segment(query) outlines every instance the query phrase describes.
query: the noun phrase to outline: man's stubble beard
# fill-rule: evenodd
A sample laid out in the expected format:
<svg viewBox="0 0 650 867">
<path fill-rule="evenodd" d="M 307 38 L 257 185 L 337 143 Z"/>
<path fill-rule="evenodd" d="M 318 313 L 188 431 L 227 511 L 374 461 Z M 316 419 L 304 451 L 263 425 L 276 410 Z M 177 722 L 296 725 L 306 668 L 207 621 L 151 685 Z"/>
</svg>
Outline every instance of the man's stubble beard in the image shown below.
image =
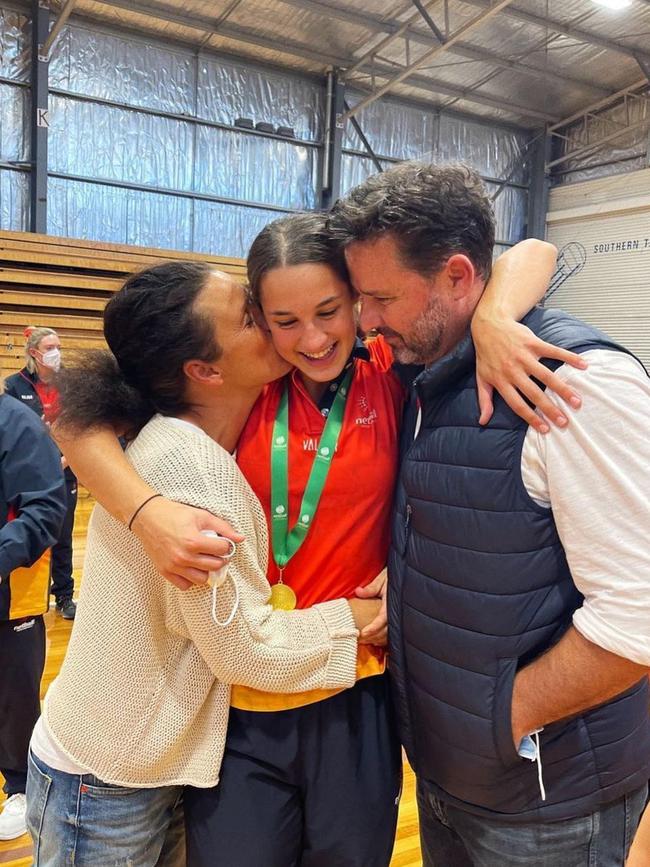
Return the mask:
<svg viewBox="0 0 650 867">
<path fill-rule="evenodd" d="M 433 296 L 426 308 L 414 322 L 409 335 L 394 335 L 399 342 L 397 346 L 392 347 L 395 360 L 405 365 L 418 364 L 427 365 L 437 359 L 440 355 L 449 321 L 449 312 L 438 297 Z"/>
</svg>

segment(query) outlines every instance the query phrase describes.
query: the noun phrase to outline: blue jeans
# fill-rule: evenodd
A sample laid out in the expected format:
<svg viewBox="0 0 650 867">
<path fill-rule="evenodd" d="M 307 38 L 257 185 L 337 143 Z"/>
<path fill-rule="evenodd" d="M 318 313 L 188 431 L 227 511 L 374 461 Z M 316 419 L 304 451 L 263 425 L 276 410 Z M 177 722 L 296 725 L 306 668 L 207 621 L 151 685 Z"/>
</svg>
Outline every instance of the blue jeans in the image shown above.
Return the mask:
<svg viewBox="0 0 650 867">
<path fill-rule="evenodd" d="M 34 842 L 34 867 L 182 867 L 186 864 L 183 814 L 181 800 L 182 788 L 177 786 L 143 789 L 123 787 L 107 784 L 90 774 L 74 775 L 53 769 L 31 753 L 28 760 L 27 797 L 27 825 Z"/>
<path fill-rule="evenodd" d="M 422 781 L 418 781 L 417 794 L 423 862 L 423 867 L 512 867 L 522 865 L 529 867 L 623 867 L 628 852 L 647 799 L 647 785 L 587 816 L 557 822 L 511 823 L 485 818 L 441 802 Z"/>
</svg>

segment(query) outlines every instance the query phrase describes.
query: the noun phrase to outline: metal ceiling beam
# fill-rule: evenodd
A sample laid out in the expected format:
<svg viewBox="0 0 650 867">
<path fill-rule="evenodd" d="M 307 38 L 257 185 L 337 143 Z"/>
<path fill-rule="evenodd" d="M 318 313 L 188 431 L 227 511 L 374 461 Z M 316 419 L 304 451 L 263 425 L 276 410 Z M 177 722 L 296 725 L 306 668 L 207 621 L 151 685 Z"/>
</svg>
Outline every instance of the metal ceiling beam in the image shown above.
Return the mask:
<svg viewBox="0 0 650 867">
<path fill-rule="evenodd" d="M 503 13 L 508 16 L 578 40 L 590 44 L 631 57 L 636 60 L 639 56 L 650 62 L 650 54 L 635 48 L 630 48 L 615 41 L 603 37 L 570 24 L 565 24 L 559 21 L 522 10 L 515 7 L 510 7 Z M 484 9 L 489 7 L 489 0 L 462 0 L 468 4 Z"/>
<path fill-rule="evenodd" d="M 586 155 L 625 134 L 646 126 L 650 125 L 650 95 L 636 92 L 648 85 L 648 79 L 643 79 L 623 89 L 609 98 L 595 103 L 555 124 L 548 129 L 549 135 L 559 139 L 565 144 L 569 140 L 563 132 L 567 127 L 580 121 L 583 122 L 587 139 L 586 143 L 574 149 L 547 163 L 547 170 L 573 159 Z M 617 128 L 609 133 L 603 133 L 602 128 L 603 122 L 609 119 L 600 114 L 608 108 L 620 107 L 621 103 L 626 110 L 628 123 L 609 122 Z M 648 116 L 644 119 L 634 123 L 629 123 L 629 104 L 640 101 L 648 105 Z M 591 123 L 601 125 L 597 136 L 589 141 L 589 127 Z"/>
<path fill-rule="evenodd" d="M 528 46 L 527 53 L 534 53 L 541 50 L 547 51 L 554 41 L 561 37 L 556 34 L 551 34 L 545 33 L 541 40 L 537 40 Z M 471 89 L 476 91 L 484 87 L 501 74 L 502 69 L 496 68 L 473 83 Z M 450 100 L 442 104 L 443 111 L 453 106 L 456 100 Z M 608 96 L 612 94 L 611 90 L 606 92 Z M 562 82 L 563 89 L 566 86 L 566 82 Z M 547 101 L 545 98 L 544 102 L 546 105 Z"/>
<path fill-rule="evenodd" d="M 419 11 L 421 16 L 435 36 L 438 42 L 443 43 L 447 41 L 445 34 L 439 29 L 429 14 L 421 0 L 412 0 L 413 3 Z"/>
<path fill-rule="evenodd" d="M 581 157 L 595 150 L 625 134 L 650 125 L 650 117 L 640 121 L 623 127 L 588 144 L 569 152 L 558 158 L 547 163 L 546 169 L 548 170 L 559 164 Z"/>
<path fill-rule="evenodd" d="M 60 32 L 72 13 L 78 0 L 66 0 L 66 1 L 48 35 L 47 38 L 40 48 L 41 56 L 44 60 L 49 60 L 49 54 Z"/>
<path fill-rule="evenodd" d="M 440 96 L 448 96 L 523 117 L 542 123 L 555 122 L 558 118 L 548 112 L 496 98 L 484 93 L 471 92 L 471 89 L 419 75 L 410 75 L 409 80 L 409 86 Z M 362 71 L 365 75 L 374 76 L 383 78 L 393 76 L 395 71 L 392 67 L 376 64 L 366 67 Z"/>
<path fill-rule="evenodd" d="M 308 46 L 286 40 L 277 41 L 228 23 L 222 25 L 215 31 L 218 20 L 173 11 L 170 7 L 161 7 L 137 0 L 96 0 L 103 5 L 123 9 L 128 12 L 154 18 L 158 20 L 173 23 L 202 32 L 209 32 L 213 35 L 287 54 L 327 66 L 336 66 L 347 65 L 349 59 L 322 52 Z M 98 20 L 98 17 L 85 12 L 85 16 Z"/>
<path fill-rule="evenodd" d="M 552 134 L 561 128 L 567 126 L 589 114 L 593 114 L 615 104 L 619 100 L 648 84 L 648 79 L 641 79 L 605 99 L 595 102 L 549 127 L 549 133 Z"/>
<path fill-rule="evenodd" d="M 430 94 L 454 97 L 531 120 L 537 123 L 554 123 L 558 119 L 556 115 L 493 97 L 487 94 L 468 93 L 464 88 L 423 76 L 414 75 L 409 78 L 409 85 Z M 278 41 L 260 35 L 231 24 L 226 23 L 220 27 L 217 35 L 240 42 L 328 66 L 343 68 L 353 65 L 354 60 L 321 52 L 308 46 L 286 40 Z M 204 32 L 214 25 L 214 21 L 173 11 L 169 7 L 161 8 L 136 0 L 99 0 L 105 5 L 124 9 L 130 12 L 172 22 Z M 382 78 L 389 78 L 395 74 L 395 68 L 388 65 L 377 64 L 362 70 L 365 75 L 375 75 Z"/>
<path fill-rule="evenodd" d="M 522 59 L 513 60 L 486 49 L 460 42 L 451 49 L 452 54 L 471 60 L 493 64 L 502 68 L 519 71 L 538 80 L 540 76 L 564 86 L 568 83 L 587 88 L 605 95 L 612 92 L 591 80 L 569 75 L 555 73 L 537 65 L 522 62 Z M 400 24 L 319 0 L 281 0 L 284 4 L 294 8 L 311 11 L 329 18 L 342 21 L 378 33 L 393 34 L 402 28 Z M 414 43 L 430 46 L 435 43 L 428 32 L 409 25 L 403 36 Z"/>
<path fill-rule="evenodd" d="M 211 29 L 205 33 L 203 38 L 199 44 L 199 50 L 206 46 L 214 35 L 241 4 L 242 0 L 231 0 L 230 5 L 226 7 L 214 23 Z"/>
<path fill-rule="evenodd" d="M 427 50 L 413 63 L 402 69 L 400 73 L 392 78 L 384 85 L 364 99 L 344 115 L 344 120 L 357 113 L 388 92 L 396 85 L 404 81 L 415 71 L 435 56 L 444 52 L 450 48 L 465 35 L 488 20 L 510 4 L 513 0 L 499 0 L 494 5 L 490 5 L 485 11 L 479 14 L 463 25 L 442 44 L 438 44 Z"/>
<path fill-rule="evenodd" d="M 419 18 L 420 12 L 415 12 L 405 21 L 398 25 L 397 29 L 393 30 L 378 43 L 364 53 L 360 59 L 356 60 L 346 73 L 349 76 L 365 65 L 366 62 L 373 59 L 378 53 L 387 47 L 399 38 L 405 35 L 412 23 Z M 440 43 L 436 42 L 433 44 L 437 45 Z"/>
<path fill-rule="evenodd" d="M 635 58 L 640 68 L 646 79 L 650 80 L 650 62 L 641 57 L 638 54 Z"/>
</svg>

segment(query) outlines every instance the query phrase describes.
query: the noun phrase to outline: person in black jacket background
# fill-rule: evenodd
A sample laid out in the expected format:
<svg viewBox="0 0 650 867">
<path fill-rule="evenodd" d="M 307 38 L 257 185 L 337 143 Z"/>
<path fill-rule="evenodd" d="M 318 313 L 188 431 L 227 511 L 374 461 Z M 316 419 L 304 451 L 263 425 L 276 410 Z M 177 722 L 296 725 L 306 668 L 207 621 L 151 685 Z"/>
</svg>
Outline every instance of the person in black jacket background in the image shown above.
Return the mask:
<svg viewBox="0 0 650 867">
<path fill-rule="evenodd" d="M 54 330 L 46 327 L 27 327 L 25 331 L 26 342 L 25 347 L 26 365 L 21 371 L 8 377 L 5 382 L 5 392 L 18 399 L 40 416 L 47 426 L 54 422 L 59 412 L 58 391 L 53 380 L 61 365 L 61 346 L 59 337 Z M 75 510 L 77 501 L 77 479 L 62 457 L 66 486 L 67 508 L 60 535 L 52 549 L 52 592 L 55 597 L 56 609 L 65 619 L 73 620 L 76 612 L 76 606 L 73 600 L 74 585 L 73 576 L 73 531 Z"/>
<path fill-rule="evenodd" d="M 0 817 L 0 840 L 12 839 L 25 833 L 25 792 L 28 748 L 32 730 L 40 714 L 40 683 L 45 663 L 45 628 L 43 618 L 49 604 L 50 557 L 47 549 L 58 539 L 66 510 L 66 490 L 59 453 L 42 422 L 14 398 L 2 393 L 0 388 L 0 757 L 0 772 L 4 776 L 7 799 Z"/>
</svg>

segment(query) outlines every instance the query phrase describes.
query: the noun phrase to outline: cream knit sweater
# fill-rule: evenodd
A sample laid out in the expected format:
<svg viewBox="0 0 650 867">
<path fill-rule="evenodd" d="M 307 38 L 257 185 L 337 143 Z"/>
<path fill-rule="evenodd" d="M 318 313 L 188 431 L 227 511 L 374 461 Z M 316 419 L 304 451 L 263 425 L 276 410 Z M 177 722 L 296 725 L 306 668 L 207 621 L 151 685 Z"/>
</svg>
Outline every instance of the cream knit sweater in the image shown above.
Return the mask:
<svg viewBox="0 0 650 867">
<path fill-rule="evenodd" d="M 98 505 L 90 521 L 78 613 L 64 664 L 47 695 L 42 713 L 47 733 L 69 758 L 109 783 L 139 788 L 183 783 L 203 787 L 217 784 L 228 722 L 230 684 L 238 683 L 269 691 L 289 692 L 323 688 L 344 688 L 354 685 L 357 638 L 350 607 L 341 599 L 300 611 L 275 611 L 267 604 L 270 590 L 266 578 L 268 542 L 266 520 L 259 502 L 231 456 L 202 432 L 157 416 L 143 429 L 126 454 L 139 473 L 158 493 L 216 513 L 245 536 L 229 566 L 229 580 L 219 589 L 218 618 L 224 620 L 234 603 L 233 578 L 241 594 L 237 613 L 229 627 L 218 627 L 211 617 L 211 588 L 198 586 L 183 592 L 161 578 L 136 537 Z"/>
</svg>

